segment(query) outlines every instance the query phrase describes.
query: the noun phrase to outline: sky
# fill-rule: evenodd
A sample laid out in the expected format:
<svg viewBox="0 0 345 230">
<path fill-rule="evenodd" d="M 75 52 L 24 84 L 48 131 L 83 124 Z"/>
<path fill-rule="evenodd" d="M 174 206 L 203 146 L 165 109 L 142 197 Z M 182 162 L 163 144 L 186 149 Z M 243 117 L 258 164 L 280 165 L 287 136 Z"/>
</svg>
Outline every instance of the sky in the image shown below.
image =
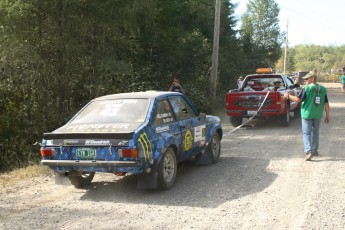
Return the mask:
<svg viewBox="0 0 345 230">
<path fill-rule="evenodd" d="M 280 9 L 279 19 L 281 31 L 288 32 L 288 44 L 290 47 L 298 45 L 307 45 L 338 46 L 345 45 L 345 1 L 343 0 L 295 0 L 274 0 L 279 5 Z M 245 11 L 248 0 L 234 0 L 233 3 L 239 3 L 235 13 L 239 18 Z"/>
</svg>

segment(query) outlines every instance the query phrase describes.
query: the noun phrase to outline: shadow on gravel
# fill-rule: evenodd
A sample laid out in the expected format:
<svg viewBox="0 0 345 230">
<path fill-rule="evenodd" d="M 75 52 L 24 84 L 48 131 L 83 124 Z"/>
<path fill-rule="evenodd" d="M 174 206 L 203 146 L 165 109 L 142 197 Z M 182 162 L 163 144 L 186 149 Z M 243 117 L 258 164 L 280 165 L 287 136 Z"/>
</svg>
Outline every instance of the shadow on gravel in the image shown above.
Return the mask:
<svg viewBox="0 0 345 230">
<path fill-rule="evenodd" d="M 242 157 L 222 157 L 219 163 L 213 165 L 197 166 L 192 164 L 186 163 L 179 166 L 177 183 L 172 189 L 164 191 L 160 190 L 140 190 L 136 188 L 136 180 L 134 175 L 128 176 L 115 181 L 97 182 L 93 182 L 87 189 L 86 193 L 80 198 L 86 200 L 112 202 L 117 203 L 127 203 L 151 205 L 184 206 L 213 208 L 218 206 L 227 201 L 240 198 L 249 194 L 260 192 L 270 185 L 274 180 L 278 176 L 274 173 L 266 171 L 270 160 L 257 159 Z"/>
</svg>

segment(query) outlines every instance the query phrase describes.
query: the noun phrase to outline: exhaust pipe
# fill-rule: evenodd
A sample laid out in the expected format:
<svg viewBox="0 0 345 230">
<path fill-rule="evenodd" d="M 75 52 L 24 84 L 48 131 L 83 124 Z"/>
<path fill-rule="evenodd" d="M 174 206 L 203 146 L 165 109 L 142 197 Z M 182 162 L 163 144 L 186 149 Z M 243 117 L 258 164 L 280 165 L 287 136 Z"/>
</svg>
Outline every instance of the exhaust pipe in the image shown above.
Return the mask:
<svg viewBox="0 0 345 230">
<path fill-rule="evenodd" d="M 65 171 L 64 176 L 68 177 L 71 176 L 81 176 L 82 174 L 82 172 L 80 171 L 68 171 L 70 172 L 66 172 Z"/>
</svg>

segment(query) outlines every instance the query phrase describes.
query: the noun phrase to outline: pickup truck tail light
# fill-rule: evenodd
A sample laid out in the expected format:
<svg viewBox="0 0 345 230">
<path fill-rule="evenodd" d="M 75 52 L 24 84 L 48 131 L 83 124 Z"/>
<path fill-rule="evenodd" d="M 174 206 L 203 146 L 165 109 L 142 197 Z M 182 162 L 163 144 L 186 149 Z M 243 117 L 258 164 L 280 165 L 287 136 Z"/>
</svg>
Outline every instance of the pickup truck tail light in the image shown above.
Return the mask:
<svg viewBox="0 0 345 230">
<path fill-rule="evenodd" d="M 118 151 L 119 157 L 122 158 L 122 157 L 127 158 L 138 158 L 138 150 L 136 149 L 121 149 L 119 150 Z"/>
</svg>

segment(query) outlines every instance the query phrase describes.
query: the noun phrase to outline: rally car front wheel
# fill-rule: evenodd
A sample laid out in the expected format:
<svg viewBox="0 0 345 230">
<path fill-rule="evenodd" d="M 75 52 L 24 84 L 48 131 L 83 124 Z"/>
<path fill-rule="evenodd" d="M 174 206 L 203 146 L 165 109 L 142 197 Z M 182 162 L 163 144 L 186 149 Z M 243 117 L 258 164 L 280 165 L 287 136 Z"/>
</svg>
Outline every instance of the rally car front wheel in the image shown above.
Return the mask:
<svg viewBox="0 0 345 230">
<path fill-rule="evenodd" d="M 165 190 L 170 188 L 173 187 L 176 181 L 177 171 L 177 162 L 175 153 L 173 149 L 169 147 L 166 151 L 158 166 L 158 185 L 160 188 Z"/>
</svg>

